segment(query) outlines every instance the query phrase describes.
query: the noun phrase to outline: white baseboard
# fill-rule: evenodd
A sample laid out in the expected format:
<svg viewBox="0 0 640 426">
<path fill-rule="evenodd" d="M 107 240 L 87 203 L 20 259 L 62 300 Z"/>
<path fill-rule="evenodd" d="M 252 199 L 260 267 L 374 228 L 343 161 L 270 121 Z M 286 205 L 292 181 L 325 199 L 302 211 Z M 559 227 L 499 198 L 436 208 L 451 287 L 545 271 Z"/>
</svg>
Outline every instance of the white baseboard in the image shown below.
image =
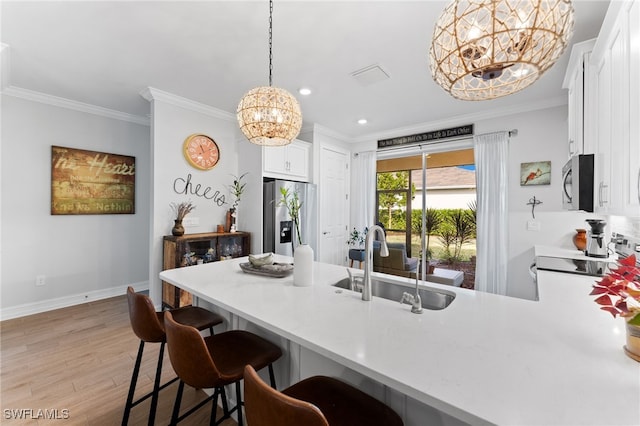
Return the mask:
<svg viewBox="0 0 640 426">
<path fill-rule="evenodd" d="M 122 295 L 126 294 L 127 287 L 132 286 L 137 292 L 149 289 L 149 281 L 144 282 L 134 283 L 126 285 L 104 289 L 57 298 L 0 309 L 0 321 L 12 319 L 80 304 Z"/>
</svg>

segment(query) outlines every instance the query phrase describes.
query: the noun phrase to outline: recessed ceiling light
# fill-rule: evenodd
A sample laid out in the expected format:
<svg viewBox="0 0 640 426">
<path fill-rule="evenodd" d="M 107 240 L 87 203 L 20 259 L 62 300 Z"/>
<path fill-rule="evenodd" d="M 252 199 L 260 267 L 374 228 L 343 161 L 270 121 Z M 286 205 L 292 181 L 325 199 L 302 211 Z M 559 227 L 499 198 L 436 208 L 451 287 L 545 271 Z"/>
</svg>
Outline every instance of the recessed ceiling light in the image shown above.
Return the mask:
<svg viewBox="0 0 640 426">
<path fill-rule="evenodd" d="M 361 125 L 367 124 L 367 119 L 363 118 L 360 119 L 356 122 Z"/>
<path fill-rule="evenodd" d="M 310 95 L 311 93 L 311 89 L 307 88 L 300 88 L 299 91 L 300 94 L 303 95 Z"/>
</svg>

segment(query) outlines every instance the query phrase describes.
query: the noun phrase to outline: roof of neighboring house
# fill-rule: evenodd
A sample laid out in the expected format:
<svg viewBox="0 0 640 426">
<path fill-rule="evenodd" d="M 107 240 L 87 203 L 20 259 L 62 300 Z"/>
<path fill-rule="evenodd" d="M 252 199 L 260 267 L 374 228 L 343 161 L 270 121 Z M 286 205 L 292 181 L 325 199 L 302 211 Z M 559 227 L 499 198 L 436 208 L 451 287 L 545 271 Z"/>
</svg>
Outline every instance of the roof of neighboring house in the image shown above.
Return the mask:
<svg viewBox="0 0 640 426">
<path fill-rule="evenodd" d="M 427 169 L 426 177 L 427 189 L 445 188 L 475 188 L 476 186 L 475 171 L 457 167 L 443 167 L 439 168 L 435 168 Z M 418 189 L 422 188 L 422 175 L 421 170 L 416 170 L 412 172 L 412 182 L 415 186 Z"/>
</svg>

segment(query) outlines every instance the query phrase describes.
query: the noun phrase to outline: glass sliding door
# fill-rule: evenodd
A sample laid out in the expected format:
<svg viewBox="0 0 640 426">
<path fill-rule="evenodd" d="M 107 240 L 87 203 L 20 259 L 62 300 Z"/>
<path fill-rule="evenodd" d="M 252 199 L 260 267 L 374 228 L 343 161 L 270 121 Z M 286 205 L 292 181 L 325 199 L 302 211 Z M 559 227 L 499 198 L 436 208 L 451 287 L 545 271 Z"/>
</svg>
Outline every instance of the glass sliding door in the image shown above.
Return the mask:
<svg viewBox="0 0 640 426">
<path fill-rule="evenodd" d="M 411 201 L 413 197 L 414 188 L 410 181 L 410 170 L 400 170 L 391 172 L 377 174 L 377 192 L 376 196 L 377 216 L 377 220 L 385 229 L 387 233 L 387 240 L 391 243 L 405 243 L 407 248 L 407 256 L 411 257 L 411 233 L 406 231 L 411 230 Z"/>
<path fill-rule="evenodd" d="M 427 270 L 426 263 L 437 268 L 464 272 L 464 286 L 472 289 L 475 275 L 475 169 L 472 149 L 459 150 L 443 151 L 378 161 L 377 220 L 386 228 L 389 242 L 405 243 L 407 250 L 407 256 L 419 259 L 420 264 L 425 264 L 419 270 Z"/>
</svg>

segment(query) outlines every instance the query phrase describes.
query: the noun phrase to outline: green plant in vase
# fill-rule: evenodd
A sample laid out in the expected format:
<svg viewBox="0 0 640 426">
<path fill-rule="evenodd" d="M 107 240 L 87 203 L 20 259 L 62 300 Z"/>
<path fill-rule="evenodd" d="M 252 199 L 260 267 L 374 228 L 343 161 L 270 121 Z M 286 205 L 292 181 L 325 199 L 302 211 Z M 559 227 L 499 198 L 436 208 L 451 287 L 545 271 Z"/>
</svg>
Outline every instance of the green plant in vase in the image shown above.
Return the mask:
<svg viewBox="0 0 640 426">
<path fill-rule="evenodd" d="M 349 236 L 347 243 L 350 247 L 355 247 L 349 249 L 348 257 L 351 261 L 351 266 L 353 266 L 353 261 L 364 262 L 364 245 L 366 237 L 368 231 L 368 227 L 366 227 L 361 231 L 359 231 L 354 227 Z"/>
<path fill-rule="evenodd" d="M 244 192 L 246 186 L 246 182 L 242 182 L 243 178 L 249 173 L 245 173 L 238 177 L 233 176 L 234 179 L 232 184 L 228 186 L 230 192 L 235 198 L 232 208 L 235 210 L 239 204 L 241 197 Z"/>
<path fill-rule="evenodd" d="M 233 177 L 234 179 L 232 184 L 228 186 L 230 192 L 234 197 L 234 201 L 230 210 L 231 222 L 230 228 L 229 232 L 235 232 L 237 227 L 237 222 L 238 206 L 246 186 L 246 182 L 242 182 L 242 180 L 247 174 L 246 172 L 238 177 L 234 175 Z"/>
<path fill-rule="evenodd" d="M 365 240 L 368 229 L 366 226 L 363 231 L 359 231 L 354 227 L 352 231 L 349 236 L 347 243 L 350 246 L 354 246 L 358 249 L 362 249 L 364 245 Z"/>
<path fill-rule="evenodd" d="M 299 244 L 296 250 L 293 237 L 291 242 L 294 261 L 293 282 L 294 286 L 310 286 L 313 282 L 313 249 L 307 244 L 302 241 L 300 225 L 300 215 L 302 204 L 297 191 L 290 191 L 285 187 L 280 187 L 281 198 L 278 205 L 284 205 L 294 225 L 295 238 Z"/>
<path fill-rule="evenodd" d="M 302 244 L 300 229 L 300 210 L 303 203 L 300 201 L 298 193 L 295 191 L 289 191 L 289 188 L 281 187 L 280 192 L 282 198 L 279 201 L 278 205 L 286 206 L 285 207 L 293 222 L 297 241 L 299 246 Z M 295 251 L 293 239 L 292 240 L 292 247 Z"/>
</svg>

